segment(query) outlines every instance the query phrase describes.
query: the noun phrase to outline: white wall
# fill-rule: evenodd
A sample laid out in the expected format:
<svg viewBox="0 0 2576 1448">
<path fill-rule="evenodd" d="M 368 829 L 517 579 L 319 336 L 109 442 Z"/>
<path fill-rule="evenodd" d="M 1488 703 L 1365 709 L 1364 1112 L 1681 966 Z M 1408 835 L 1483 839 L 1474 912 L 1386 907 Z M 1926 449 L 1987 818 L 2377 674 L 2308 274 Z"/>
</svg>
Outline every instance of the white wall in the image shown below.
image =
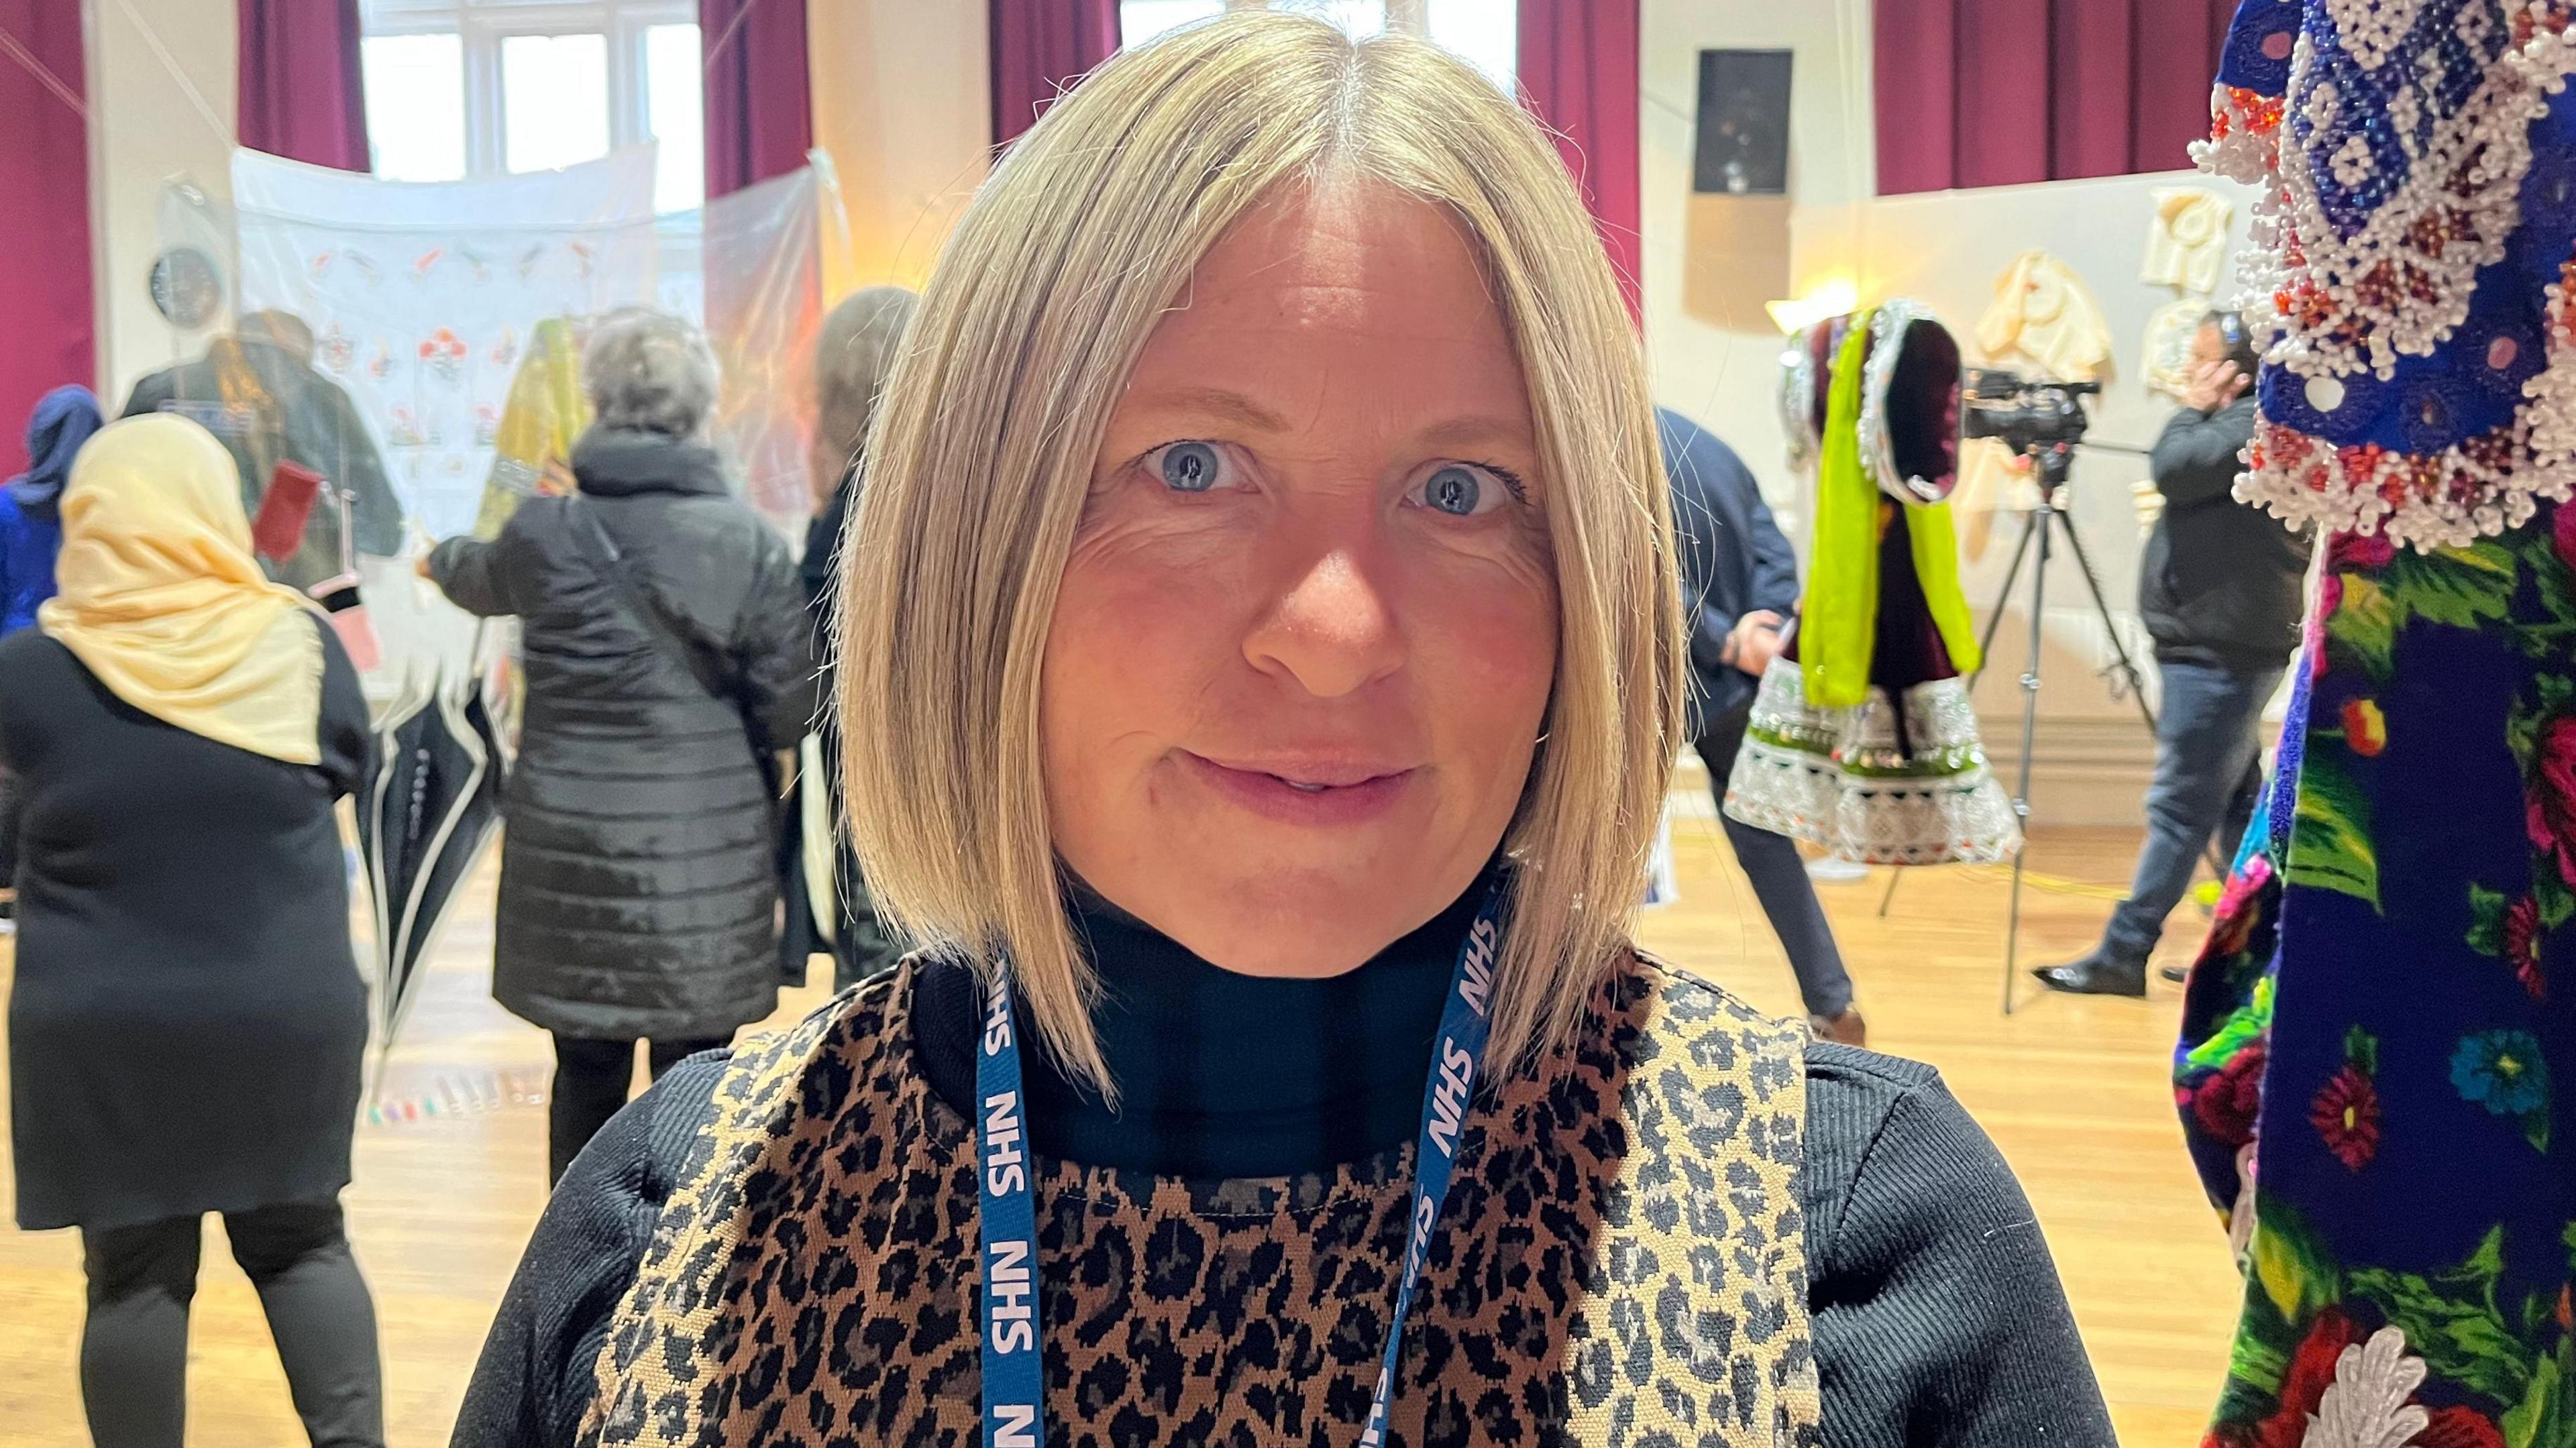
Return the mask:
<svg viewBox="0 0 2576 1448">
<path fill-rule="evenodd" d="M 919 0 L 832 0 L 807 7 L 816 142 L 834 158 L 850 221 L 848 245 L 826 247 L 825 295 L 834 299 L 862 286 L 890 282 L 919 287 L 951 225 L 986 172 L 990 127 L 985 5 L 961 3 L 922 4 Z"/>
<path fill-rule="evenodd" d="M 165 180 L 184 175 L 217 200 L 227 199 L 236 97 L 237 7 L 233 0 L 86 0 L 93 238 L 98 322 L 99 394 L 112 414 L 139 377 L 202 351 L 202 339 L 177 334 L 151 305 L 147 282 L 152 261 L 162 248 L 157 210 Z"/>
<path fill-rule="evenodd" d="M 2147 393 L 2137 372 L 2147 318 L 2178 294 L 2139 281 L 2155 188 L 2204 183 L 2237 199 L 2234 246 L 2243 243 L 2252 193 L 2186 172 L 1882 199 L 1875 195 L 1872 71 L 1866 0 L 1643 0 L 1642 157 L 1647 345 L 1658 400 L 1701 419 L 1744 455 L 1796 536 L 1806 520 L 1806 486 L 1787 475 L 1774 399 L 1780 339 L 1761 302 L 1802 295 L 1829 279 L 1852 282 L 1865 304 L 1905 295 L 1928 303 L 1968 344 L 2000 273 L 2025 249 L 2058 254 L 2089 282 L 2115 334 L 2114 374 L 2096 410 L 2095 440 L 2150 445 L 2172 405 Z M 2096 673 L 2111 657 L 2078 572 L 2063 556 L 2049 578 L 2038 769 L 2040 818 L 2065 823 L 2134 823 L 2151 744 L 2130 703 L 2113 698 Z M 1689 188 L 1698 49 L 1785 48 L 1795 54 L 1790 198 L 1694 197 Z M 2075 521 L 2124 631 L 2133 631 L 2140 534 L 2130 484 L 2145 477 L 2145 460 L 2089 451 L 2076 466 Z M 1990 752 L 2004 765 L 2016 752 L 2027 625 L 2010 609 L 1978 697 Z M 2001 584 L 2019 519 L 1997 516 L 1986 554 L 1964 570 L 1970 596 L 1982 619 Z"/>
</svg>

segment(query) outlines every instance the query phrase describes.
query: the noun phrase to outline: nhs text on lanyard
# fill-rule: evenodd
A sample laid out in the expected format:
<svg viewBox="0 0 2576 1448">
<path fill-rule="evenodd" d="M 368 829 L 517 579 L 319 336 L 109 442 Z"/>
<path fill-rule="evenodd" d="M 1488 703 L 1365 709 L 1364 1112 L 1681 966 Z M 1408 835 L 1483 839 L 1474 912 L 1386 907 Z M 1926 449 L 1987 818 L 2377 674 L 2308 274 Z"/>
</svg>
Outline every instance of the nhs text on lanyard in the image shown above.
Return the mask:
<svg viewBox="0 0 2576 1448">
<path fill-rule="evenodd" d="M 1027 1143 L 1020 1053 L 1006 970 L 990 984 L 977 1073 L 980 1202 L 983 1442 L 986 1448 L 1043 1448 L 1041 1349 L 1032 1160 Z M 1454 1160 L 1488 1034 L 1493 980 L 1501 944 L 1501 893 L 1498 889 L 1483 905 L 1462 947 L 1443 1012 L 1439 1038 L 1425 1090 L 1409 1238 L 1392 1320 L 1361 1448 L 1384 1443 L 1403 1332 L 1433 1231 L 1453 1178 Z"/>
</svg>

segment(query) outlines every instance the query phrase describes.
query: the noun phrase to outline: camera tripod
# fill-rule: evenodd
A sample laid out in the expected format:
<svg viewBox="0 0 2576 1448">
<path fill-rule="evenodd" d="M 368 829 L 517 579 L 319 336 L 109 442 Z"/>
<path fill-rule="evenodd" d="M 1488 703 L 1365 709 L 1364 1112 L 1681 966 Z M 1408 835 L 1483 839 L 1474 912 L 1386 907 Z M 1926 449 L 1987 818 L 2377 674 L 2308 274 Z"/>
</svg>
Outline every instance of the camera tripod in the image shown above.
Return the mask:
<svg viewBox="0 0 2576 1448">
<path fill-rule="evenodd" d="M 2026 665 L 2020 679 L 2023 701 L 2013 809 L 2023 832 L 2022 846 L 2014 854 L 2002 988 L 2002 1013 L 2014 1013 L 2018 965 L 2018 939 L 2031 818 L 2030 798 L 2037 715 L 2045 643 L 2044 626 L 2048 567 L 2055 540 L 2061 540 L 2077 562 L 2115 661 L 2104 669 L 2116 698 L 2124 689 L 2152 737 L 2158 728 L 2155 713 L 2147 702 L 2144 678 L 2116 625 L 2096 571 L 2066 508 L 2059 503 L 2059 490 L 2067 484 L 2073 460 L 2072 442 L 2033 443 L 2026 451 L 2038 490 L 2037 504 L 2024 518 L 2022 533 L 1980 639 L 1980 670 L 1970 678 L 1970 689 L 1989 662 L 2003 615 L 2027 564 L 2031 565 L 2027 617 L 2029 626 Z"/>
<path fill-rule="evenodd" d="M 1980 669 L 1968 678 L 1971 691 L 1991 658 L 2004 613 L 2028 567 L 2030 583 L 2026 614 L 2029 625 L 2026 664 L 2020 678 L 2023 700 L 2013 808 L 2025 839 L 2014 855 L 2002 987 L 2002 1012 L 2009 1017 L 2014 1011 L 2018 964 L 2018 939 L 2031 817 L 2031 782 L 2045 642 L 2044 627 L 2048 564 L 2060 541 L 2077 562 L 2115 661 L 2103 669 L 2115 697 L 2125 691 L 2152 737 L 2158 728 L 2155 713 L 2146 700 L 2144 676 L 2116 625 L 2092 561 L 2059 494 L 2070 478 L 2075 442 L 2034 442 L 2025 449 L 2037 488 L 2037 503 L 2024 517 L 2021 535 L 1980 637 Z M 1892 877 L 1879 911 L 1886 914 L 1902 871 Z M 2144 453 L 2138 449 L 2088 443 L 2099 450 Z"/>
</svg>

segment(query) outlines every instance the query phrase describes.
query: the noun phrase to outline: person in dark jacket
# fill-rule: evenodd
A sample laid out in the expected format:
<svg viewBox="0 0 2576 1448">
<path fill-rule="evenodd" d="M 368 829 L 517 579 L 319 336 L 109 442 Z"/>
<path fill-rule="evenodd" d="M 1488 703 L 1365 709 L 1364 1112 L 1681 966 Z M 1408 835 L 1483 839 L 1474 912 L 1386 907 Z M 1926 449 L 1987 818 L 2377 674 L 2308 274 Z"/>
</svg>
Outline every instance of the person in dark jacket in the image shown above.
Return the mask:
<svg viewBox="0 0 2576 1448">
<path fill-rule="evenodd" d="M 818 415 L 814 463 L 820 506 L 809 527 L 799 571 L 822 668 L 823 698 L 831 697 L 830 641 L 841 540 L 861 486 L 862 452 L 875 407 L 917 303 L 917 295 L 900 287 L 868 287 L 841 302 L 825 320 L 815 357 Z M 818 720 L 823 768 L 822 811 L 832 837 L 830 890 L 789 899 L 789 976 L 797 979 L 817 934 L 809 895 L 827 893 L 833 916 L 828 947 L 834 959 L 835 989 L 847 987 L 893 966 L 904 952 L 896 933 L 876 912 L 847 841 L 845 800 L 837 785 L 841 760 L 839 727 L 828 715 Z M 801 827 L 807 808 L 802 779 L 790 802 L 791 816 Z"/>
<path fill-rule="evenodd" d="M 149 375 L 136 384 L 122 410 L 126 418 L 160 410 L 177 412 L 207 426 L 234 457 L 244 509 L 255 516 L 279 462 L 299 463 L 355 497 L 350 511 L 355 551 L 383 557 L 401 549 L 403 513 L 373 441 L 348 394 L 312 365 L 316 345 L 309 326 L 289 312 L 265 311 L 245 316 L 231 334 L 216 338 L 203 358 Z M 310 510 L 302 546 L 287 560 L 273 560 L 273 577 L 302 589 L 341 573 L 341 509 L 325 503 Z"/>
<path fill-rule="evenodd" d="M 2310 539 L 2232 496 L 2243 453 L 2253 436 L 2256 404 L 2249 392 L 2258 363 L 2241 317 L 2213 312 L 2195 337 L 2193 381 L 2152 452 L 2151 474 L 2166 503 L 2151 532 L 2141 567 L 2141 611 L 2152 639 L 2162 683 L 2157 762 L 2146 800 L 2148 835 L 2130 889 L 2094 950 L 2076 961 L 2035 971 L 2048 986 L 2066 992 L 2142 996 L 2145 968 L 2168 914 L 2189 888 L 2197 860 L 2216 834 L 2221 857 L 2232 857 L 2247 826 L 2260 785 L 2260 720 L 2298 643 Z"/>
<path fill-rule="evenodd" d="M 1726 836 L 1792 966 L 1812 1025 L 1823 1038 L 1853 1045 L 1865 1044 L 1866 1024 L 1855 1007 L 1850 979 L 1794 841 L 1735 820 L 1722 809 L 1729 778 L 1744 739 L 1760 677 L 1780 647 L 1780 629 L 1800 596 L 1795 553 L 1775 523 L 1752 474 L 1725 443 L 1676 411 L 1657 409 L 1659 440 L 1671 489 L 1690 637 L 1692 689 L 1690 727 L 1695 749 L 1708 771 Z"/>
<path fill-rule="evenodd" d="M 39 626 L 0 640 L 0 756 L 24 786 L 19 936 L 9 1007 L 9 1060 L 17 1223 L 27 1231 L 78 1227 L 89 1286 L 79 1372 L 92 1435 L 99 1448 L 180 1448 L 189 1329 L 205 1213 L 223 1213 L 232 1253 L 258 1290 L 299 1413 L 313 1444 L 350 1448 L 384 1443 L 376 1327 L 370 1295 L 351 1253 L 337 1196 L 349 1180 L 368 1008 L 350 937 L 347 877 L 334 806 L 369 774 L 372 733 L 357 676 L 337 637 L 301 596 L 262 577 L 225 449 L 194 422 L 154 416 L 110 425 L 82 452 L 62 501 L 61 594 L 42 607 Z"/>
<path fill-rule="evenodd" d="M 628 1095 L 638 1040 L 648 1042 L 652 1074 L 770 1014 L 778 996 L 775 754 L 801 739 L 816 705 L 811 637 L 793 560 L 784 542 L 732 494 L 703 432 L 716 400 L 716 365 L 696 329 L 669 316 L 635 310 L 602 320 L 584 355 L 584 382 L 596 419 L 572 453 L 576 495 L 529 499 L 495 540 L 447 539 L 422 567 L 456 604 L 478 615 L 520 618 L 529 691 L 518 763 L 509 780 L 497 922 L 495 998 L 555 1036 L 558 1062 L 550 1118 L 550 1175 L 556 1178 Z"/>
</svg>

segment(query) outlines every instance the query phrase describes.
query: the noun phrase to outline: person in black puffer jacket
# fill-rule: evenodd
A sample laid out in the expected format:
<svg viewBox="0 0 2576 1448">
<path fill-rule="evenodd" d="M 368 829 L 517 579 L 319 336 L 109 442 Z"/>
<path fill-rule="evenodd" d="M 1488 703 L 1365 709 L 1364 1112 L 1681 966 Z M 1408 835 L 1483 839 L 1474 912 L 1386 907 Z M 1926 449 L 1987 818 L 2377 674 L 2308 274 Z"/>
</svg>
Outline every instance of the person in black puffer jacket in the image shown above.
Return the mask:
<svg viewBox="0 0 2576 1448">
<path fill-rule="evenodd" d="M 2253 436 L 2256 403 L 2249 391 L 2258 363 L 2241 317 L 2213 312 L 2196 336 L 2191 388 L 2151 454 L 2151 474 L 2166 503 L 2150 535 L 2141 566 L 2141 611 L 2155 647 L 2162 688 L 2156 771 L 2147 796 L 2148 836 L 2129 891 L 2095 950 L 2077 961 L 2036 972 L 2051 988 L 2078 993 L 2144 995 L 2144 966 L 2160 937 L 2165 917 L 2188 889 L 2197 860 L 2216 832 L 2221 856 L 2232 856 L 2245 831 L 2260 785 L 2260 719 L 2298 642 L 2311 539 L 2232 495 L 2243 452 Z"/>
<path fill-rule="evenodd" d="M 696 329 L 666 315 L 628 311 L 603 320 L 584 355 L 584 380 L 596 421 L 573 451 L 574 497 L 530 499 L 495 540 L 448 539 L 426 558 L 422 570 L 465 610 L 520 617 L 529 694 L 518 766 L 509 780 L 497 926 L 495 997 L 514 1013 L 554 1033 L 558 1060 L 550 1116 L 550 1180 L 626 1100 L 638 1039 L 648 1041 L 652 1074 L 770 1014 L 778 996 L 775 752 L 795 747 L 815 713 L 815 662 L 795 564 L 783 540 L 730 493 L 716 454 L 701 438 L 716 397 L 716 364 Z"/>
</svg>

